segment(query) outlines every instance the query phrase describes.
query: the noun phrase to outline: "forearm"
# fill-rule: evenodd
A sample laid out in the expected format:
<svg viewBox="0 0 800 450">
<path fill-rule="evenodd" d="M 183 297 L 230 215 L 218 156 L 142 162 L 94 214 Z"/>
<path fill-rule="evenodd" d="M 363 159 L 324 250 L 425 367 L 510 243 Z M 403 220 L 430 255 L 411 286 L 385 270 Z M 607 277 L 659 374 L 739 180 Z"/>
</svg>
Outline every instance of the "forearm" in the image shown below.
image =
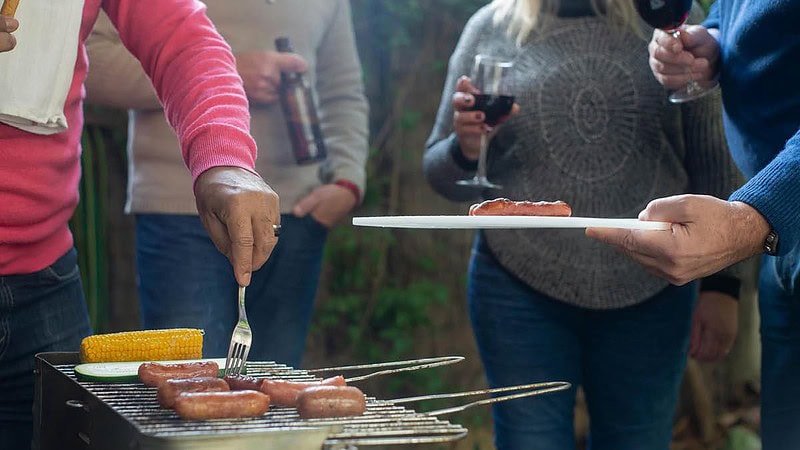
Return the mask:
<svg viewBox="0 0 800 450">
<path fill-rule="evenodd" d="M 739 201 L 747 204 L 756 209 L 778 234 L 780 241 L 778 251 L 782 255 L 800 246 L 800 204 L 797 200 L 800 196 L 800 131 L 787 142 L 784 149 L 770 163 L 730 197 L 730 201 Z"/>
<path fill-rule="evenodd" d="M 430 144 L 423 155 L 423 170 L 427 180 L 433 189 L 442 196 L 453 201 L 468 201 L 478 199 L 480 191 L 470 187 L 457 185 L 456 181 L 473 177 L 478 164 L 473 161 L 469 161 L 461 155 L 455 135 L 451 134 L 450 136 Z"/>
</svg>

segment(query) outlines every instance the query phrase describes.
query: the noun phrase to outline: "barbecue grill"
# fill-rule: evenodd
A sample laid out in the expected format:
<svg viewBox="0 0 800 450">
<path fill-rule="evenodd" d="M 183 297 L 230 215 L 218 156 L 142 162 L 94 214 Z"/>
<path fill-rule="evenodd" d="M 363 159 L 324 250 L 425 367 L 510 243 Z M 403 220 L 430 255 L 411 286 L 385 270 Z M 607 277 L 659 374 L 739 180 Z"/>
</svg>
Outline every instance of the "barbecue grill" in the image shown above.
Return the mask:
<svg viewBox="0 0 800 450">
<path fill-rule="evenodd" d="M 99 449 L 138 449 L 199 450 L 220 448 L 242 450 L 298 449 L 333 450 L 352 449 L 364 446 L 436 443 L 455 441 L 467 435 L 467 429 L 438 418 L 430 413 L 419 413 L 398 404 L 438 396 L 418 397 L 393 401 L 367 397 L 367 408 L 364 416 L 329 419 L 300 419 L 295 408 L 272 407 L 265 415 L 255 418 L 230 420 L 190 421 L 181 419 L 173 411 L 160 408 L 157 399 L 157 390 L 138 383 L 106 383 L 83 381 L 77 377 L 74 368 L 80 362 L 78 353 L 43 353 L 36 356 L 36 383 L 34 448 L 46 450 Z M 319 379 L 308 371 L 270 362 L 247 362 L 247 373 L 252 376 L 304 381 Z M 568 388 L 569 383 L 545 383 L 553 386 L 538 393 L 550 392 Z M 486 399 L 472 404 L 485 404 L 498 399 Z M 452 412 L 457 409 L 447 409 L 438 413 Z M 507 398 L 533 394 L 529 392 Z"/>
</svg>

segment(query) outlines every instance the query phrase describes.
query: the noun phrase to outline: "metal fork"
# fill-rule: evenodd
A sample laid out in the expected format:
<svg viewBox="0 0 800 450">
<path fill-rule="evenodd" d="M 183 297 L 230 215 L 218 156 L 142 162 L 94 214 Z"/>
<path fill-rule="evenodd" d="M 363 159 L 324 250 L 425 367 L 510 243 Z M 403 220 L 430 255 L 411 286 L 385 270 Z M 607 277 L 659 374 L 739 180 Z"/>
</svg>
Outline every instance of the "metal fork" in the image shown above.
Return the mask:
<svg viewBox="0 0 800 450">
<path fill-rule="evenodd" d="M 226 360 L 224 375 L 240 375 L 244 368 L 251 345 L 252 339 L 252 333 L 246 316 L 245 303 L 245 286 L 239 286 L 238 297 L 239 320 L 233 332 Z"/>
</svg>

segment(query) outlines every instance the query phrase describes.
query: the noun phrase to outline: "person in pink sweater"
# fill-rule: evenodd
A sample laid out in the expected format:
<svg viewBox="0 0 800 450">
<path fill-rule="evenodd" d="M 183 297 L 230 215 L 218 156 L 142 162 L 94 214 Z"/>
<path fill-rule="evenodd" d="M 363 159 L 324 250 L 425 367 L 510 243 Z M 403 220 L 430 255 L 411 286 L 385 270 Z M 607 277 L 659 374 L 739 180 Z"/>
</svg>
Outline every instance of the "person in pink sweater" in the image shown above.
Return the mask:
<svg viewBox="0 0 800 450">
<path fill-rule="evenodd" d="M 80 171 L 83 87 L 88 67 L 84 44 L 102 7 L 111 19 L 127 47 L 139 59 L 153 83 L 170 123 L 179 137 L 183 158 L 191 173 L 198 211 L 216 247 L 230 259 L 235 277 L 241 285 L 249 285 L 251 273 L 265 263 L 277 241 L 273 228 L 280 220 L 278 196 L 255 172 L 256 144 L 250 136 L 248 102 L 230 50 L 206 16 L 204 4 L 195 0 L 82 0 L 77 56 L 63 112 L 69 126 L 66 131 L 45 135 L 32 133 L 0 122 L 0 449 L 17 449 L 31 446 L 34 354 L 49 351 L 77 351 L 81 339 L 91 333 L 68 222 L 78 202 Z M 19 21 L 0 17 L 0 51 L 24 52 L 23 37 L 12 38 L 11 31 L 27 25 L 18 13 Z M 0 73 L 11 69 L 0 61 Z M 6 98 L 0 94 L 0 107 Z"/>
</svg>

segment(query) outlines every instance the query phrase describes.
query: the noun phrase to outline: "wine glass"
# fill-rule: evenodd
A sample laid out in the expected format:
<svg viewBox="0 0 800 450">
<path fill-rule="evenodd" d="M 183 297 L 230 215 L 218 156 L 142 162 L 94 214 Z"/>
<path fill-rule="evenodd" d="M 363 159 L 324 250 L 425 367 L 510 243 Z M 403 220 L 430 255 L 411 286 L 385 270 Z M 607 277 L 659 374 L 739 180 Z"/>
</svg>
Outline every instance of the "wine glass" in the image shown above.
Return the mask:
<svg viewBox="0 0 800 450">
<path fill-rule="evenodd" d="M 501 188 L 502 186 L 493 183 L 487 179 L 486 164 L 489 135 L 494 127 L 500 124 L 510 115 L 514 102 L 514 97 L 511 92 L 510 72 L 513 66 L 513 62 L 490 56 L 480 54 L 475 56 L 474 64 L 471 78 L 472 85 L 480 92 L 474 96 L 475 102 L 472 110 L 483 112 L 486 127 L 481 135 L 480 148 L 477 171 L 473 178 L 455 182 L 460 185 L 488 188 Z"/>
<path fill-rule="evenodd" d="M 635 6 L 642 19 L 652 27 L 661 29 L 670 34 L 676 39 L 680 38 L 680 28 L 687 19 L 693 4 L 693 0 L 635 0 Z M 684 103 L 701 97 L 711 92 L 718 84 L 716 80 L 711 81 L 708 86 L 701 86 L 692 78 L 691 69 L 687 68 L 686 72 L 690 80 L 685 87 L 670 94 L 669 99 L 672 103 Z"/>
</svg>

